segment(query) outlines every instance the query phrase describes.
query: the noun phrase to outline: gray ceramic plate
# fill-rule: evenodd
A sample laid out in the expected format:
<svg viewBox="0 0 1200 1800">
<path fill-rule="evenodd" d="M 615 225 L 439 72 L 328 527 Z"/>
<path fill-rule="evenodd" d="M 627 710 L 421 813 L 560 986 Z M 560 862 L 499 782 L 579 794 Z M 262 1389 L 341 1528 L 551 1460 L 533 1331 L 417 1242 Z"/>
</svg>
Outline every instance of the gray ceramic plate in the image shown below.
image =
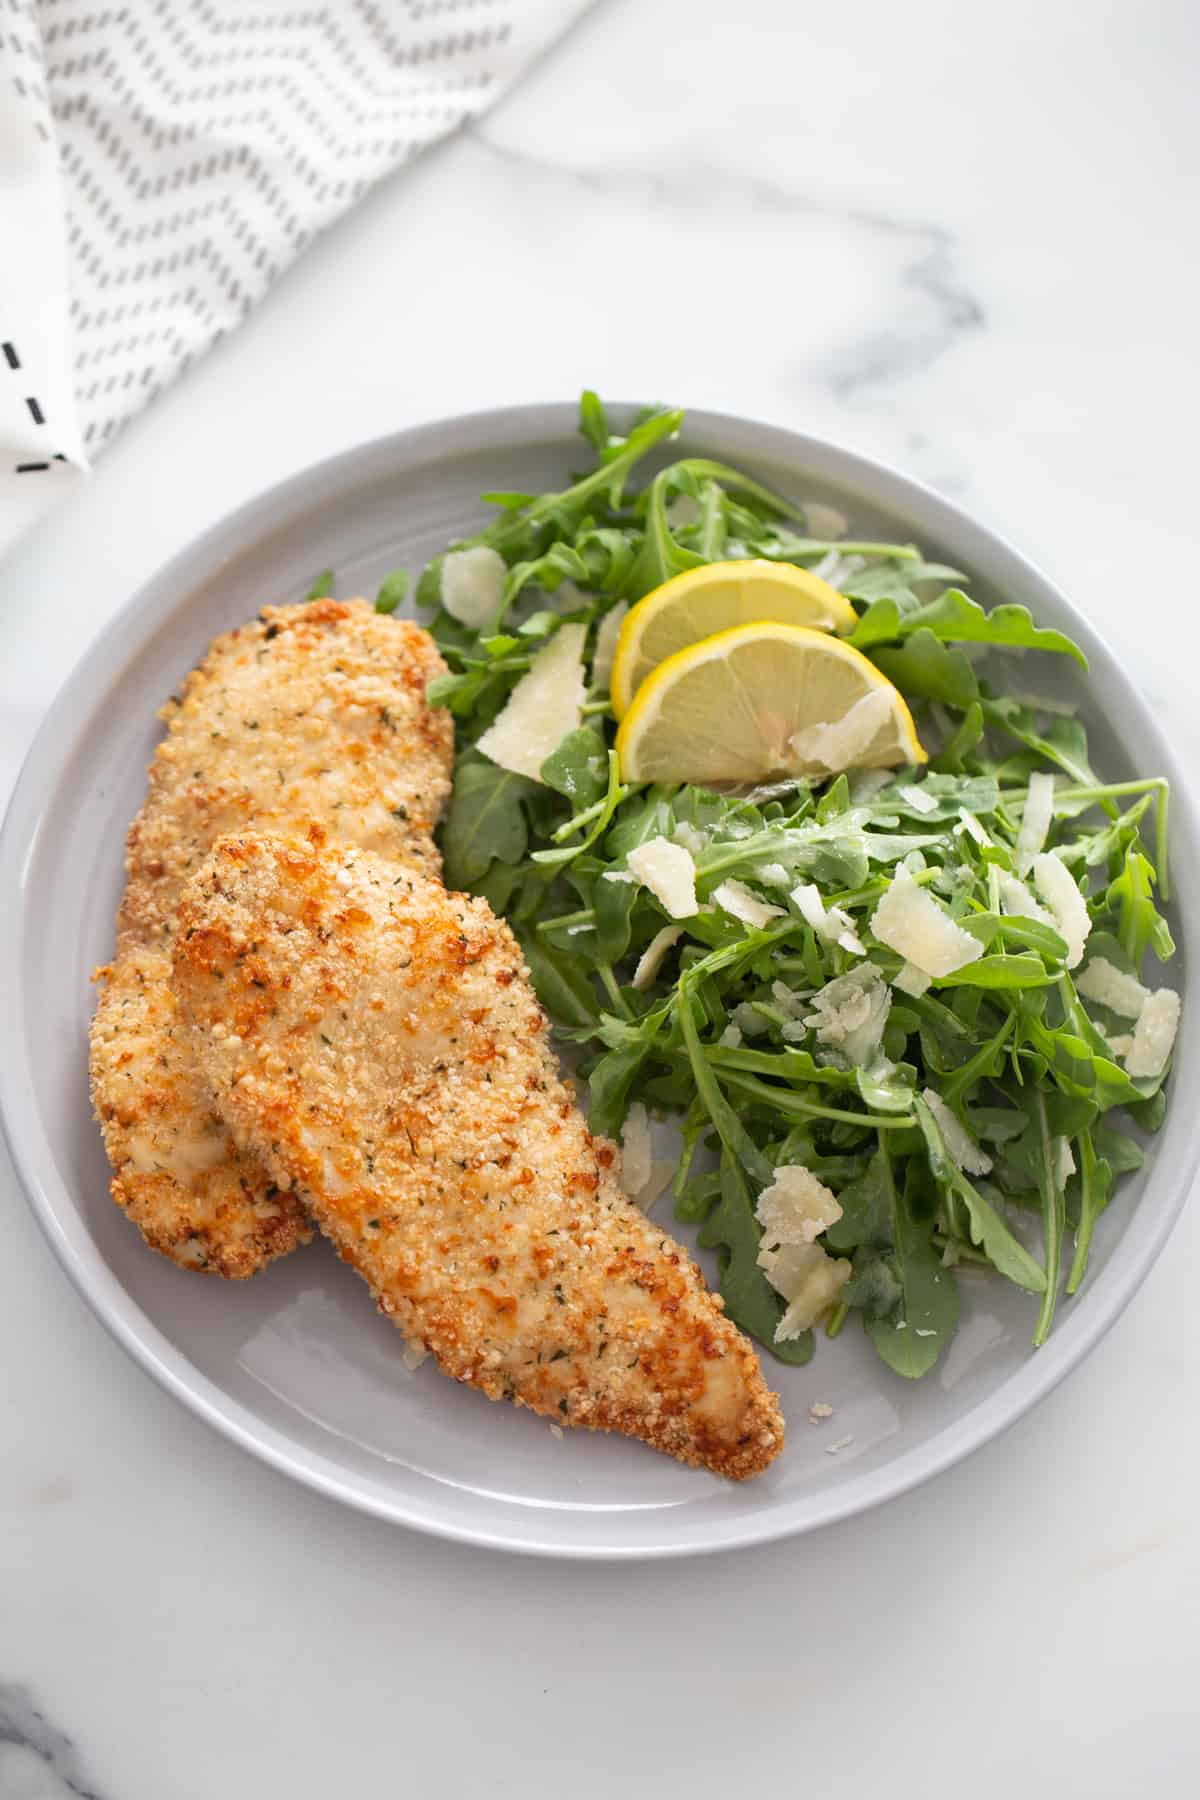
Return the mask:
<svg viewBox="0 0 1200 1800">
<path fill-rule="evenodd" d="M 170 1391 L 240 1445 L 328 1495 L 378 1515 L 448 1536 L 515 1550 L 590 1557 L 672 1555 L 760 1542 L 847 1516 L 915 1485 L 1002 1430 L 1056 1384 L 1116 1319 L 1160 1252 L 1187 1194 L 1199 1148 L 1195 1109 L 1176 1103 L 1140 1177 L 1126 1181 L 1100 1228 L 1085 1292 L 1062 1310 L 1049 1346 L 1030 1352 L 1031 1302 L 998 1280 L 968 1281 L 964 1322 L 942 1366 L 917 1385 L 889 1375 L 854 1328 L 799 1370 L 769 1364 L 791 1426 L 786 1453 L 766 1476 L 741 1488 L 680 1468 L 629 1442 L 581 1434 L 557 1441 L 542 1422 L 450 1384 L 431 1364 L 407 1373 L 396 1332 L 374 1312 L 361 1285 L 319 1242 L 244 1285 L 197 1279 L 150 1254 L 107 1197 L 107 1166 L 88 1102 L 85 1041 L 91 968 L 109 955 L 126 826 L 140 803 L 157 708 L 217 632 L 252 615 L 263 602 L 299 599 L 317 569 L 336 568 L 340 593 L 371 592 L 389 567 L 417 564 L 481 519 L 480 491 L 561 486 L 581 460 L 571 406 L 548 405 L 477 415 L 394 436 L 334 458 L 257 499 L 181 553 L 135 597 L 88 652 L 45 721 L 16 788 L 0 844 L 0 1092 L 8 1141 L 38 1220 L 71 1280 L 119 1341 Z M 855 532 L 917 539 L 927 551 L 972 573 L 979 598 L 1018 600 L 1084 642 L 1092 675 L 1039 660 L 1038 686 L 1054 680 L 1083 704 L 1099 768 L 1114 778 L 1176 769 L 1170 750 L 1120 666 L 1058 592 L 1006 545 L 943 500 L 893 472 L 823 442 L 729 417 L 691 414 L 685 445 L 742 465 L 797 498 L 831 500 L 850 516 Z M 1177 890 L 1198 892 L 1196 823 L 1179 788 L 1172 822 Z M 1200 1009 L 1186 1003 L 1173 1087 L 1191 1089 L 1200 1055 Z M 812 1399 L 833 1403 L 833 1423 L 814 1429 L 805 1421 Z M 1182 982 L 1190 946 L 1176 919 Z"/>
</svg>

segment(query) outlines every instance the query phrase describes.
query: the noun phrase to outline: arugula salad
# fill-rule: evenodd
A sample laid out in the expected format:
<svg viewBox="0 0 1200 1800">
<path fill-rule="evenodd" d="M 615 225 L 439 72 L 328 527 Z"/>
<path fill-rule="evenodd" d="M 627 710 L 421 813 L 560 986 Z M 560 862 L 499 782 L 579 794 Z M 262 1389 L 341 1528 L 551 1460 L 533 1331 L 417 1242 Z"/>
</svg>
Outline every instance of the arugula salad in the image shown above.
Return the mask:
<svg viewBox="0 0 1200 1800">
<path fill-rule="evenodd" d="M 649 408 L 621 435 L 589 392 L 579 412 L 590 469 L 561 493 L 488 493 L 496 520 L 425 567 L 415 595 L 450 670 L 428 692 L 457 722 L 457 776 L 442 836 L 446 884 L 485 897 L 517 933 L 542 1002 L 577 1056 L 594 1130 L 622 1142 L 626 1187 L 640 1203 L 672 1206 L 717 1256 L 720 1288 L 732 1320 L 786 1364 L 809 1360 L 817 1327 L 834 1338 L 855 1314 L 886 1365 L 910 1378 L 932 1368 L 957 1326 L 960 1274 L 984 1270 L 1028 1293 L 1032 1343 L 1044 1343 L 1058 1308 L 1084 1284 L 1096 1220 L 1160 1123 L 1179 1000 L 1147 971 L 1169 958 L 1166 782 L 1159 778 L 1106 783 L 1091 768 L 1084 724 L 1062 703 L 1030 697 L 1041 657 L 1085 659 L 1076 644 L 1013 603 L 986 611 L 966 594 L 966 578 L 907 544 L 856 541 L 831 507 L 794 501 L 707 457 L 662 462 L 682 412 Z M 895 690 L 929 760 L 893 768 L 811 767 L 738 784 L 635 779 L 622 768 L 610 682 L 619 634 L 636 603 L 687 571 L 749 559 L 810 572 L 852 607 L 842 640 Z M 654 1158 L 648 1116 L 677 1122 L 678 1161 Z M 397 571 L 376 602 L 390 612 L 405 589 Z"/>
</svg>

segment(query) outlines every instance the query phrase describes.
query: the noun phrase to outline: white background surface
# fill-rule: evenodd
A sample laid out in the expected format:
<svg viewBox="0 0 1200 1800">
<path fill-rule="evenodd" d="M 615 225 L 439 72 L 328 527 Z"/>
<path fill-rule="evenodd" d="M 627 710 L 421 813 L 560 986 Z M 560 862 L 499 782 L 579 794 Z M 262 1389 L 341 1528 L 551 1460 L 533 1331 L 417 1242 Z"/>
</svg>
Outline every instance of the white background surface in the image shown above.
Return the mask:
<svg viewBox="0 0 1200 1800">
<path fill-rule="evenodd" d="M 402 176 L 308 255 L 249 324 L 108 451 L 90 484 L 0 568 L 0 782 L 7 788 L 42 711 L 87 640 L 172 550 L 262 486 L 354 440 L 457 409 L 600 390 L 742 411 L 846 440 L 948 490 L 1039 560 L 1123 653 L 1186 752 L 1196 752 L 1195 427 L 1200 395 L 1194 181 L 1200 129 L 1194 101 L 1200 18 L 1185 0 L 1011 0 L 1005 8 L 864 0 L 852 8 L 744 0 L 710 40 L 689 0 L 606 0 L 482 126 Z M 1084 1368 L 1027 1420 L 957 1470 L 885 1510 L 801 1541 L 710 1561 L 616 1568 L 537 1564 L 431 1542 L 342 1512 L 250 1462 L 169 1401 L 106 1339 L 56 1270 L 4 1165 L 0 1170 L 0 1696 L 19 1688 L 74 1745 L 50 1762 L 0 1741 L 0 1797 L 90 1793 L 104 1800 L 183 1800 L 420 1790 L 478 1795 L 855 1792 L 870 1782 L 897 1796 L 1194 1795 L 1200 1782 L 1196 1643 L 1200 1617 L 1199 1210 L 1195 1206 L 1133 1307 Z"/>
</svg>

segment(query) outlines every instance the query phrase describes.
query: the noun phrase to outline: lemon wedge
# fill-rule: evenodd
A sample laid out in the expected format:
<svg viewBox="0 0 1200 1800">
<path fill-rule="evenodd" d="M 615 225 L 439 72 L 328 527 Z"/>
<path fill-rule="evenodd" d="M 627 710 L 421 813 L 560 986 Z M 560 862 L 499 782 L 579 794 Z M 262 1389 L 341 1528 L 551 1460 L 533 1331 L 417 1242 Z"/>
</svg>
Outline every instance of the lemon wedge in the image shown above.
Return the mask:
<svg viewBox="0 0 1200 1800">
<path fill-rule="evenodd" d="M 882 768 L 927 761 L 907 705 L 896 687 L 861 653 L 836 637 L 808 627 L 761 621 L 716 633 L 665 659 L 639 687 L 615 740 L 623 780 L 746 784 L 781 775 L 826 775 L 848 768 Z"/>
<path fill-rule="evenodd" d="M 765 620 L 846 633 L 854 631 L 858 619 L 849 601 L 827 582 L 804 568 L 759 559 L 740 559 L 706 565 L 677 575 L 644 597 L 625 617 L 619 636 L 611 674 L 610 693 L 616 718 L 623 718 L 643 680 L 668 657 L 706 637 L 733 627 Z"/>
</svg>

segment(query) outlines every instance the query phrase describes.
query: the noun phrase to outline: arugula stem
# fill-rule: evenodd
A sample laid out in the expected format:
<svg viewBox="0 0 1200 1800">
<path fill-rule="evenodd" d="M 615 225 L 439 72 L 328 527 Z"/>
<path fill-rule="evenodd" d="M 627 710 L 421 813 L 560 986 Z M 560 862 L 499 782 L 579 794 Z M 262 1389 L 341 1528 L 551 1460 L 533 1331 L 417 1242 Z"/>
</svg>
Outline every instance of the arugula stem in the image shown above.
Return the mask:
<svg viewBox="0 0 1200 1800">
<path fill-rule="evenodd" d="M 826 1337 L 831 1340 L 837 1337 L 840 1333 L 848 1316 L 849 1308 L 848 1303 L 840 1302 L 832 1309 L 827 1318 L 824 1329 Z"/>
<path fill-rule="evenodd" d="M 616 980 L 611 964 L 604 962 L 596 964 L 596 971 L 616 1011 L 624 1020 L 629 1021 L 633 1016 Z"/>
<path fill-rule="evenodd" d="M 1040 1143 L 1039 1187 L 1042 1199 L 1043 1232 L 1045 1240 L 1044 1265 L 1046 1284 L 1032 1342 L 1035 1348 L 1043 1345 L 1049 1334 L 1056 1306 L 1060 1272 L 1061 1250 L 1065 1224 L 1065 1195 L 1057 1177 L 1055 1147 L 1049 1128 L 1044 1094 L 1039 1088 L 1034 1096 Z"/>
<path fill-rule="evenodd" d="M 1066 1285 L 1067 1295 L 1073 1295 L 1078 1291 L 1085 1274 L 1095 1224 L 1104 1204 L 1104 1190 L 1099 1178 L 1098 1161 L 1090 1128 L 1084 1130 L 1079 1136 L 1080 1160 L 1080 1214 L 1075 1239 L 1075 1250 Z"/>
<path fill-rule="evenodd" d="M 581 924 L 593 924 L 595 919 L 595 911 L 589 908 L 539 921 L 536 927 L 537 931 L 541 933 L 557 928 L 563 928 Z"/>
<path fill-rule="evenodd" d="M 912 1129 L 919 1121 L 912 1115 L 886 1115 L 844 1110 L 806 1101 L 788 1090 L 773 1087 L 755 1077 L 727 1069 L 724 1078 L 728 1085 L 744 1093 L 750 1098 L 761 1100 L 784 1111 L 805 1117 L 821 1118 L 875 1130 Z"/>
</svg>

